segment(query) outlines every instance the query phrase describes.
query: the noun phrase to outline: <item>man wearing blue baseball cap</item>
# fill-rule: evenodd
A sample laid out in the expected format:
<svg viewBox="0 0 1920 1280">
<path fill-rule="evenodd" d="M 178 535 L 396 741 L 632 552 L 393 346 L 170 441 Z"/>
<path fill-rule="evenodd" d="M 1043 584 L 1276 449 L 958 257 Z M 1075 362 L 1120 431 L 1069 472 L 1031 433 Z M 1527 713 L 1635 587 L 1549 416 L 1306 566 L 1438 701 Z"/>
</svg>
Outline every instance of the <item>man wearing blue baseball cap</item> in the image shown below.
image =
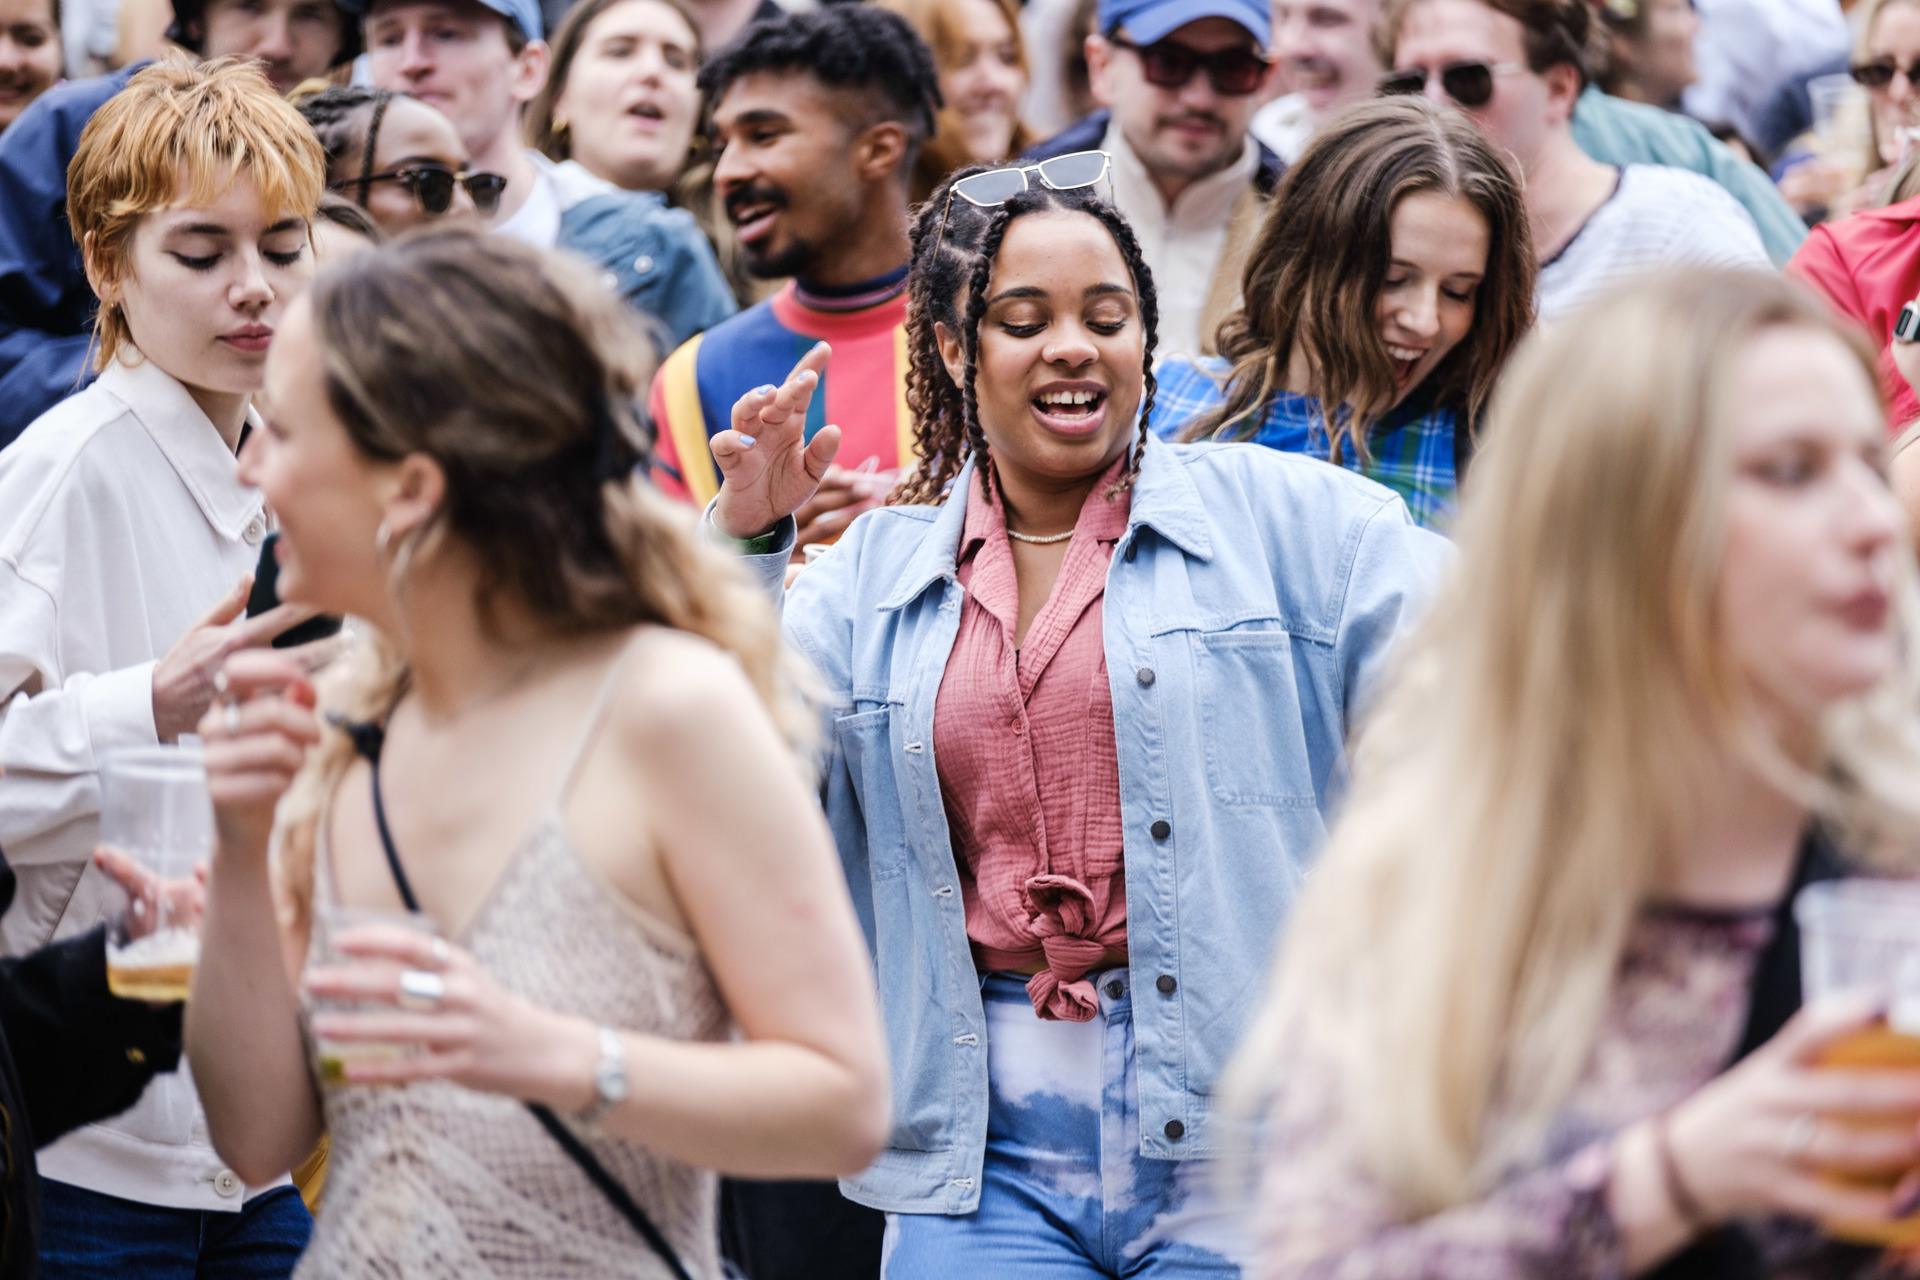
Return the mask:
<svg viewBox="0 0 1920 1280">
<path fill-rule="evenodd" d="M 1096 31 L 1085 42 L 1091 86 L 1103 109 L 1032 150 L 1032 159 L 1097 148 L 1110 153 L 1114 201 L 1133 224 L 1160 296 L 1159 355 L 1211 353 L 1217 324 L 1239 306 L 1240 278 L 1264 205 L 1282 169 L 1279 160 L 1249 135 L 1249 124 L 1270 74 L 1270 0 L 1099 0 Z"/>
<path fill-rule="evenodd" d="M 526 146 L 521 129 L 522 110 L 544 84 L 550 62 L 538 0 L 339 0 L 351 8 L 365 7 L 363 30 L 371 79 L 377 87 L 411 94 L 446 114 L 466 144 L 474 171 L 498 173 L 506 178 L 494 229 L 537 246 L 572 252 L 599 266 L 613 288 L 660 327 L 655 337 L 663 353 L 735 312 L 736 305 L 711 248 L 688 213 L 669 208 L 658 194 L 621 191 L 573 164 L 557 165 Z"/>
</svg>

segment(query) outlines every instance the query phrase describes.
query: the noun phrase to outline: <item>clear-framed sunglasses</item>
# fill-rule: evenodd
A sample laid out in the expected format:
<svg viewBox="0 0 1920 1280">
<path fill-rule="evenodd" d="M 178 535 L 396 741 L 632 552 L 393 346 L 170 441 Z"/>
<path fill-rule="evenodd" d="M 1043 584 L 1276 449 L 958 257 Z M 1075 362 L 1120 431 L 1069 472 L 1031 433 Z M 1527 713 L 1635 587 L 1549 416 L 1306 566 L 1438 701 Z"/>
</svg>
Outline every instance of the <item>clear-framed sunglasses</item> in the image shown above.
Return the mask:
<svg viewBox="0 0 1920 1280">
<path fill-rule="evenodd" d="M 942 243 L 953 200 L 957 196 L 980 208 L 998 207 L 1030 188 L 1029 174 L 1036 174 L 1044 185 L 1053 190 L 1069 190 L 1093 186 L 1110 176 L 1111 156 L 1104 151 L 1090 150 L 1061 155 L 1029 165 L 993 169 L 965 177 L 951 184 L 935 244 Z"/>
</svg>

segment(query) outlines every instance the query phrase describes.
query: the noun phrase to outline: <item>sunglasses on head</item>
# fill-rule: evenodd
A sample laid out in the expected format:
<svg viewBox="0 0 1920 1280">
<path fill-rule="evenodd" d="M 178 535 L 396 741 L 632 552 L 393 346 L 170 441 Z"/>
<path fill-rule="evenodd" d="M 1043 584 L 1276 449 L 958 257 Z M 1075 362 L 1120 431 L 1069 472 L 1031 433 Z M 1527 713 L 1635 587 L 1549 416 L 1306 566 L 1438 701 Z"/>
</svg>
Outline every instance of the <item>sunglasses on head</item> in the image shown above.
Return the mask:
<svg viewBox="0 0 1920 1280">
<path fill-rule="evenodd" d="M 1415 95 L 1423 93 L 1433 79 L 1437 79 L 1441 89 L 1448 99 L 1460 107 L 1471 109 L 1483 107 L 1492 100 L 1498 76 L 1528 69 L 1523 63 L 1489 63 L 1482 61 L 1460 61 L 1447 64 L 1434 71 L 1416 68 L 1391 72 L 1381 77 L 1377 85 L 1380 96 Z"/>
<path fill-rule="evenodd" d="M 1103 151 L 1094 150 L 1070 153 L 1029 165 L 992 169 L 957 180 L 950 186 L 936 243 L 942 242 L 954 197 L 959 196 L 980 209 L 1002 205 L 1028 189 L 1028 174 L 1037 174 L 1043 184 L 1054 190 L 1067 190 L 1087 187 L 1099 183 L 1109 173 L 1110 157 Z"/>
<path fill-rule="evenodd" d="M 1896 76 L 1903 74 L 1912 88 L 1920 91 L 1920 59 L 1901 71 L 1892 58 L 1881 58 L 1873 61 L 1851 65 L 1848 69 L 1850 75 L 1855 82 L 1871 90 L 1883 89 L 1890 85 Z"/>
<path fill-rule="evenodd" d="M 455 183 L 464 187 L 481 215 L 490 215 L 496 210 L 507 179 L 497 174 L 481 172 L 457 173 L 447 166 L 432 162 L 420 162 L 406 167 L 331 184 L 335 188 L 354 187 L 360 189 L 360 201 L 364 204 L 366 186 L 379 181 L 396 181 L 408 188 L 422 212 L 434 217 L 445 214 L 453 204 Z"/>
<path fill-rule="evenodd" d="M 1167 38 L 1142 47 L 1114 33 L 1108 37 L 1109 43 L 1134 52 L 1141 60 L 1144 75 L 1148 82 L 1162 88 L 1179 89 L 1187 85 L 1198 71 L 1204 70 L 1215 93 L 1224 96 L 1242 96 L 1256 92 L 1264 81 L 1271 63 L 1253 50 L 1243 47 L 1205 53 Z"/>
</svg>

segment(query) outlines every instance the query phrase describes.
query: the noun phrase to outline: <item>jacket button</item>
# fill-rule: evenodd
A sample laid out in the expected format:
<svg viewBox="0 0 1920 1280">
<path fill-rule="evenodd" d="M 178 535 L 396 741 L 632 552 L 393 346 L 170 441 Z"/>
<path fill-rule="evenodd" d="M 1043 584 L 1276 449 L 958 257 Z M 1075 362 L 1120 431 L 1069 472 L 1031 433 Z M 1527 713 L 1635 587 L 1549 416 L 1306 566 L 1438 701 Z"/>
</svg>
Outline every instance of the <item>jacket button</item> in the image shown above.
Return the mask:
<svg viewBox="0 0 1920 1280">
<path fill-rule="evenodd" d="M 1124 982 L 1116 978 L 1106 984 L 1105 991 L 1108 997 L 1116 1000 L 1123 996 L 1125 992 Z"/>
<path fill-rule="evenodd" d="M 1176 1120 L 1170 1120 L 1165 1124 L 1163 1131 L 1166 1137 L 1171 1140 L 1177 1141 L 1183 1138 L 1185 1130 L 1183 1122 Z"/>
<path fill-rule="evenodd" d="M 654 259 L 649 255 L 643 253 L 634 260 L 632 266 L 636 274 L 645 275 L 653 269 Z"/>
<path fill-rule="evenodd" d="M 232 1171 L 223 1169 L 216 1176 L 214 1180 L 215 1191 L 222 1197 L 231 1198 L 239 1194 L 243 1189 L 242 1183 Z"/>
<path fill-rule="evenodd" d="M 1163 819 L 1153 821 L 1150 830 L 1151 835 L 1157 841 L 1163 841 L 1170 837 L 1171 831 L 1170 823 Z"/>
<path fill-rule="evenodd" d="M 1137 682 L 1143 686 L 1152 686 L 1156 679 L 1156 674 L 1151 667 L 1141 667 L 1136 674 Z"/>
<path fill-rule="evenodd" d="M 1168 974 L 1161 974 L 1156 981 L 1156 987 L 1159 992 L 1166 995 L 1172 995 L 1177 989 L 1178 984 L 1175 976 Z"/>
</svg>

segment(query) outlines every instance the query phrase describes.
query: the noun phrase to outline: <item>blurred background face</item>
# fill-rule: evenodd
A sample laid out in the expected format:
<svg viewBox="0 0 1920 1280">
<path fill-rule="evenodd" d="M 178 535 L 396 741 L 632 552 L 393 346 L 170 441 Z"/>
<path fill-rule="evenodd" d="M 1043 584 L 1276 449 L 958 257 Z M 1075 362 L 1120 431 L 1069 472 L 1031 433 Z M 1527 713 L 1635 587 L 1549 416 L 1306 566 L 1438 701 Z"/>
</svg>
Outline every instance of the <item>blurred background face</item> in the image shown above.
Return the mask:
<svg viewBox="0 0 1920 1280">
<path fill-rule="evenodd" d="M 520 106 L 534 91 L 523 87 L 530 74 L 522 66 L 538 59 L 531 51 L 545 46 L 528 45 L 517 56 L 508 41 L 506 21 L 474 0 L 386 0 L 370 9 L 364 31 L 372 82 L 378 87 L 405 92 L 437 109 L 453 122 L 470 154 L 485 154 L 506 131 L 516 128 Z"/>
<path fill-rule="evenodd" d="M 664 190 L 674 182 L 688 160 L 699 111 L 697 36 L 685 18 L 659 0 L 626 0 L 601 13 L 586 30 L 553 110 L 556 122 L 565 122 L 571 156 L 592 172 L 628 190 Z"/>
<path fill-rule="evenodd" d="M 1870 378 L 1838 340 L 1824 333 L 1778 327 L 1756 336 L 1740 360 L 1734 413 L 1733 474 L 1727 497 L 1727 542 L 1718 593 L 1719 626 L 1742 670 L 1791 728 L 1805 728 L 1834 703 L 1863 694 L 1890 672 L 1899 656 L 1891 599 L 1910 531 L 1885 477 L 1884 418 Z"/>
<path fill-rule="evenodd" d="M 208 59 L 236 56 L 260 60 L 274 88 L 284 94 L 303 81 L 326 73 L 340 54 L 346 17 L 331 0 L 209 0 L 205 10 L 203 44 Z"/>
<path fill-rule="evenodd" d="M 1895 71 L 1887 85 L 1869 90 L 1874 129 L 1883 164 L 1893 164 L 1901 158 L 1903 135 L 1920 126 L 1920 95 L 1906 75 L 1908 69 L 1920 63 L 1920 3 L 1898 0 L 1878 11 L 1867 37 L 1865 62 L 1886 64 Z"/>
<path fill-rule="evenodd" d="M 1236 161 L 1246 143 L 1248 125 L 1260 99 L 1259 93 L 1225 94 L 1215 91 L 1205 70 L 1197 68 L 1182 87 L 1161 87 L 1146 79 L 1140 52 L 1096 35 L 1086 42 L 1090 77 L 1095 97 L 1110 109 L 1127 143 L 1155 178 L 1193 180 L 1215 173 Z M 1171 43 L 1203 56 L 1234 49 L 1258 52 L 1253 34 L 1227 18 L 1207 18 L 1176 29 L 1161 43 Z"/>
<path fill-rule="evenodd" d="M 1691 0 L 1644 0 L 1649 5 L 1645 36 L 1630 47 L 1629 56 L 1635 78 L 1639 83 L 1648 101 L 1665 106 L 1677 104 L 1683 91 L 1698 78 L 1694 52 L 1694 42 L 1700 24 Z"/>
<path fill-rule="evenodd" d="M 1554 123 L 1570 120 L 1573 94 L 1555 92 L 1544 77 L 1526 69 L 1525 30 L 1518 21 L 1476 0 L 1419 0 L 1406 12 L 1394 50 L 1393 71 L 1416 70 L 1428 75 L 1428 94 L 1439 103 L 1459 107 L 1446 97 L 1439 84 L 1439 73 L 1451 63 L 1476 62 L 1492 67 L 1516 68 L 1494 75 L 1492 98 L 1484 106 L 1464 112 L 1478 124 L 1493 142 L 1513 153 L 1523 171 L 1530 171 Z"/>
<path fill-rule="evenodd" d="M 1276 0 L 1274 6 L 1273 53 L 1292 90 L 1304 98 L 1316 121 L 1323 120 L 1346 105 L 1372 97 L 1383 69 L 1373 43 L 1373 28 L 1380 18 L 1380 0 Z"/>
<path fill-rule="evenodd" d="M 433 165 L 458 176 L 469 169 L 468 151 L 448 117 L 426 104 L 405 98 L 393 98 L 383 116 L 375 142 L 372 170 L 376 175 L 400 172 Z M 474 216 L 475 205 L 464 187 L 455 183 L 451 203 L 443 214 L 429 214 L 407 181 L 385 178 L 360 187 L 344 187 L 345 194 L 359 202 L 388 236 L 421 224 Z M 360 155 L 345 156 L 349 172 L 335 175 L 336 179 L 359 177 Z"/>
<path fill-rule="evenodd" d="M 945 16 L 955 48 L 940 68 L 940 88 L 948 109 L 946 117 L 957 128 L 969 161 L 990 162 L 1008 158 L 1018 119 L 1018 106 L 1027 86 L 1017 34 L 1004 9 L 994 0 L 946 0 Z"/>
<path fill-rule="evenodd" d="M 0 0 L 0 130 L 4 130 L 32 101 L 60 78 L 62 59 L 62 44 L 51 0 Z"/>
</svg>

